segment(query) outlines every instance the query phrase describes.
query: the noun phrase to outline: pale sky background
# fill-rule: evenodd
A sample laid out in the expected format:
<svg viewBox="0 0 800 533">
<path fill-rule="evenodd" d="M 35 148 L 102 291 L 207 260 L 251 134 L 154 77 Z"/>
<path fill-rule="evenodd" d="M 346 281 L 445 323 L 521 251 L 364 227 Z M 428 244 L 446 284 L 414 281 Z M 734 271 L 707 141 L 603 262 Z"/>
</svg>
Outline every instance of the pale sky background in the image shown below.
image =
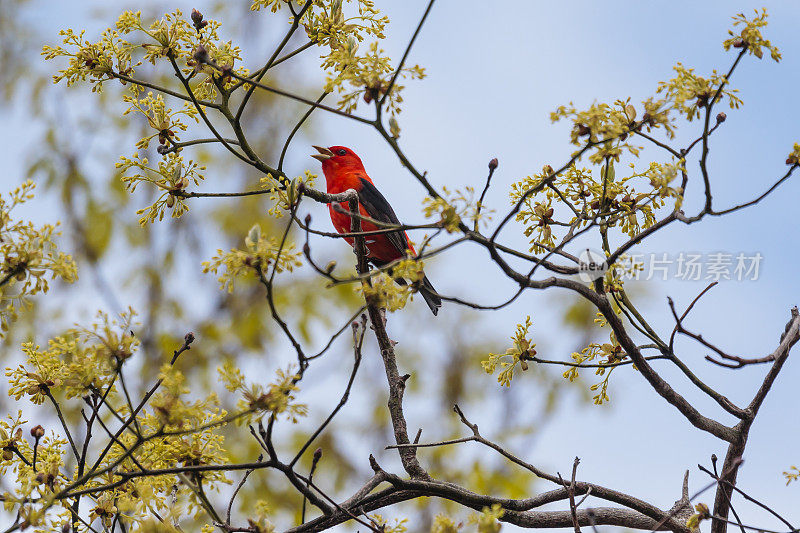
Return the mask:
<svg viewBox="0 0 800 533">
<path fill-rule="evenodd" d="M 402 148 L 435 187 L 483 187 L 487 161 L 496 156 L 500 163 L 485 204 L 501 212 L 508 207 L 507 192 L 513 182 L 550 164 L 558 168 L 572 150 L 566 124 L 550 124 L 549 112 L 572 100 L 580 109 L 594 102 L 630 97 L 641 113 L 639 101 L 654 93 L 658 81 L 668 79 L 677 61 L 704 75 L 714 68 L 725 73 L 735 57 L 720 46 L 735 13 L 767 6 L 771 19 L 765 34 L 784 52 L 781 64 L 746 56 L 732 81 L 745 105 L 737 111 L 721 106 L 729 120 L 712 136 L 710 166 L 717 208 L 739 203 L 760 194 L 786 171 L 784 161 L 794 142 L 799 142 L 796 93 L 800 77 L 799 3 L 787 1 L 626 2 L 491 2 L 440 0 L 434 7 L 408 61 L 426 67 L 426 80 L 408 82 L 400 121 Z M 712 452 L 723 458 L 726 448 L 717 439 L 696 430 L 673 408 L 660 399 L 638 374 L 627 371 L 613 377 L 610 407 L 572 403 L 540 434 L 534 448 L 513 450 L 526 459 L 549 470 L 568 471 L 574 456 L 580 456 L 579 478 L 631 493 L 667 509 L 678 496 L 684 470 L 691 469 L 690 492 L 709 482 L 695 465 L 708 465 Z M 635 250 L 640 253 L 720 252 L 764 255 L 758 281 L 724 281 L 701 300 L 686 326 L 734 353 L 757 356 L 772 352 L 798 298 L 797 201 L 800 185 L 796 176 L 756 207 L 689 227 L 674 224 Z M 739 478 L 741 489 L 771 504 L 791 521 L 799 522 L 800 482 L 786 487 L 781 471 L 800 462 L 800 427 L 797 411 L 798 354 L 792 354 L 754 425 Z M 404 222 L 422 222 L 420 206 L 425 194 L 377 134 L 349 120 L 316 113 L 317 144 L 350 146 L 360 154 L 368 171 Z M 484 249 L 468 245 L 429 263 L 428 272 L 440 292 L 489 304 L 501 302 L 515 287 L 489 265 Z M 557 305 L 567 295 L 550 289 L 545 295 L 530 292 L 502 311 L 484 315 L 485 327 L 513 333 L 513 325 L 531 314 L 541 357 L 567 360 L 575 342 L 562 327 Z M 703 362 L 704 350 L 684 341 L 679 355 L 706 381 L 742 405 L 751 399 L 767 367 L 730 371 Z M 637 301 L 665 337 L 673 325 L 665 298 L 671 295 L 682 309 L 708 282 L 669 281 L 642 284 L 647 297 Z M 392 19 L 384 49 L 398 59 L 427 3 L 417 0 L 377 3 Z M 7 163 L 6 176 L 17 182 L 20 154 L 27 153 L 24 112 L 0 112 L 0 152 Z M 54 29 L 85 26 L 92 7 L 86 1 L 40 4 L 39 22 Z M 687 381 L 664 365 L 656 367 L 705 414 L 720 418 L 720 408 L 694 392 Z M 288 168 L 290 174 L 318 168 L 305 141 L 293 143 Z M 737 506 L 744 523 L 783 530 L 777 521 L 750 506 Z M 690 161 L 690 198 L 701 192 L 695 150 Z M 181 9 L 187 14 L 196 3 L 179 0 L 149 3 L 165 10 Z M 503 232 L 505 242 L 523 247 L 525 241 L 515 226 Z M 313 53 L 305 61 L 309 79 L 320 78 Z M 681 140 L 698 136 L 700 124 L 683 126 Z M 473 413 L 473 418 L 489 427 L 497 413 Z M 207 190 L 227 190 L 222 181 L 207 185 Z M 316 208 L 315 220 L 322 224 L 324 212 Z M 713 502 L 712 490 L 697 501 Z M 416 301 L 412 312 L 428 312 Z M 427 439 L 436 440 L 435 428 L 428 429 Z M 520 406 L 535 414 L 539 405 Z M 525 387 L 524 374 L 514 386 Z M 497 387 L 488 376 L 485 387 Z M 699 204 L 688 200 L 689 212 Z"/>
</svg>

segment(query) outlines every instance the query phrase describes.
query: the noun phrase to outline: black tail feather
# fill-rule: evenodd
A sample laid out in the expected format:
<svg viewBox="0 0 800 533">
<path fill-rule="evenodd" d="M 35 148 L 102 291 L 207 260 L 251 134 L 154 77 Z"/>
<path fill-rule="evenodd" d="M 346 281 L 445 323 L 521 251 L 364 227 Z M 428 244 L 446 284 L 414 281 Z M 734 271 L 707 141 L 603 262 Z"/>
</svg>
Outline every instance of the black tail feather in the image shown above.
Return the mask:
<svg viewBox="0 0 800 533">
<path fill-rule="evenodd" d="M 428 276 L 424 276 L 420 287 L 419 288 L 419 292 L 435 317 L 438 313 L 438 309 L 442 306 L 442 301 L 435 289 L 427 277 Z"/>
</svg>

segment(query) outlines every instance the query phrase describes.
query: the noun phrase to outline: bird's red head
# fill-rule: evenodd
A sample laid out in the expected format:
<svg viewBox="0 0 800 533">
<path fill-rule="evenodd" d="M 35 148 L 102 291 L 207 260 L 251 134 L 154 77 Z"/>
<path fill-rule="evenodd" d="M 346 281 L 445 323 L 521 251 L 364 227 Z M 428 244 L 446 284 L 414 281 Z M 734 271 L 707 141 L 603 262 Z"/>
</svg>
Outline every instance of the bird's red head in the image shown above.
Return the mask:
<svg viewBox="0 0 800 533">
<path fill-rule="evenodd" d="M 313 154 L 312 157 L 322 162 L 323 171 L 326 176 L 340 170 L 364 170 L 363 164 L 360 158 L 349 148 L 342 146 L 331 146 L 327 148 L 316 146 L 312 146 L 317 150 L 318 154 Z"/>
</svg>

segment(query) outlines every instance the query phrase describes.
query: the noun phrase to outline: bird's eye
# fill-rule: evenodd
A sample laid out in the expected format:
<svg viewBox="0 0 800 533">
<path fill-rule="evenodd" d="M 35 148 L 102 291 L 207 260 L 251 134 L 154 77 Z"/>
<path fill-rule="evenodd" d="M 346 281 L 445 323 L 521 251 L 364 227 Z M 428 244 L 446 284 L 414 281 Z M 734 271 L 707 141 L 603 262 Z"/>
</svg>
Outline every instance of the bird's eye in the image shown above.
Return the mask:
<svg viewBox="0 0 800 533">
<path fill-rule="evenodd" d="M 338 155 L 343 156 L 347 154 L 347 151 L 345 149 L 341 149 L 337 151 Z"/>
</svg>

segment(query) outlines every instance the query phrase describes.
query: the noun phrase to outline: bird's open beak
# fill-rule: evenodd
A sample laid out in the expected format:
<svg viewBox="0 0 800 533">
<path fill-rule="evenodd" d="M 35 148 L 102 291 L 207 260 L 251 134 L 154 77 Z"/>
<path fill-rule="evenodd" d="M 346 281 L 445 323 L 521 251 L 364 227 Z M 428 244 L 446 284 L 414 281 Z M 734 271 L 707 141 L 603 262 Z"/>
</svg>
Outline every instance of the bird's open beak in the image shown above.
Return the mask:
<svg viewBox="0 0 800 533">
<path fill-rule="evenodd" d="M 311 157 L 323 162 L 333 157 L 334 157 L 334 153 L 327 148 L 314 145 L 311 146 L 318 151 L 318 154 L 312 154 Z"/>
</svg>

